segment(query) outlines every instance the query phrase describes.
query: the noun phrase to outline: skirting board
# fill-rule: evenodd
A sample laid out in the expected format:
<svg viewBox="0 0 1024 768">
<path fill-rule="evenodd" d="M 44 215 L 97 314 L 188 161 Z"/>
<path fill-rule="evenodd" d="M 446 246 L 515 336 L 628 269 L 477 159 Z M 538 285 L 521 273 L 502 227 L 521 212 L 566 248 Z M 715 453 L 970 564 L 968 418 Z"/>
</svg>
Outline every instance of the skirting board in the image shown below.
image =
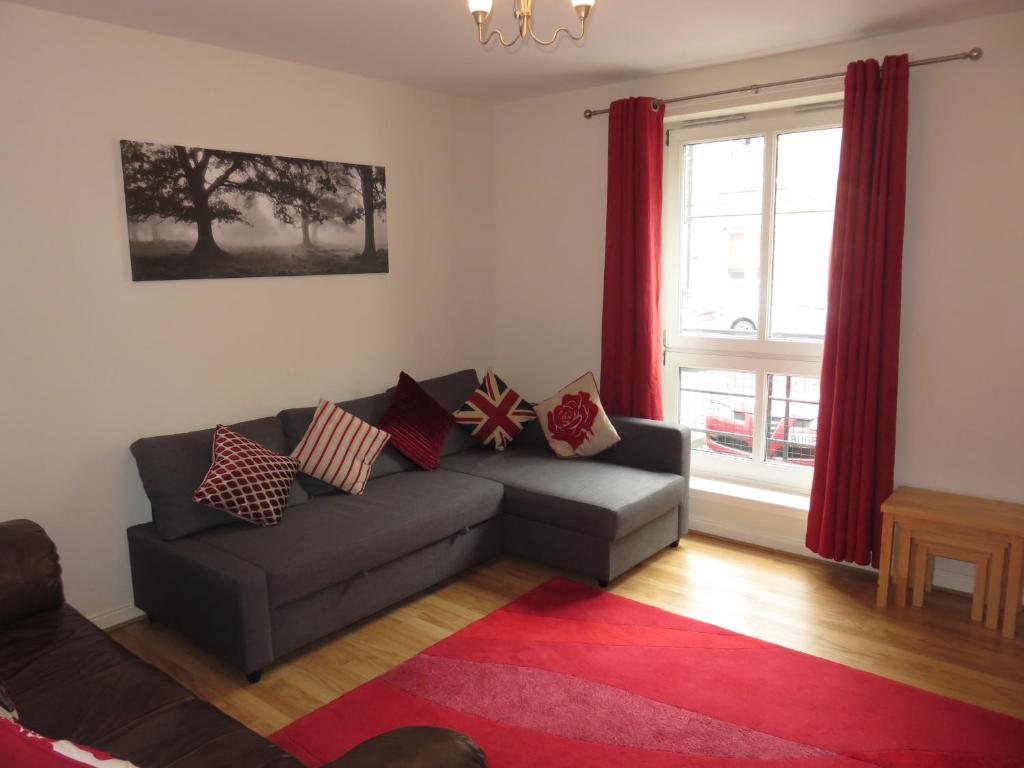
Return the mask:
<svg viewBox="0 0 1024 768">
<path fill-rule="evenodd" d="M 697 491 L 691 494 L 690 530 L 722 538 L 750 544 L 817 560 L 818 556 L 805 547 L 804 536 L 805 519 L 795 519 L 791 508 L 782 508 L 756 501 Z M 965 563 L 937 558 L 935 566 L 934 583 L 937 587 L 968 594 L 972 594 L 974 582 L 974 567 Z M 875 569 L 853 564 L 839 564 L 845 566 L 876 573 Z"/>
<path fill-rule="evenodd" d="M 119 626 L 139 620 L 145 616 L 144 612 L 133 605 L 128 605 L 113 609 L 89 616 L 89 620 L 102 629 L 107 630 L 113 629 Z"/>
</svg>

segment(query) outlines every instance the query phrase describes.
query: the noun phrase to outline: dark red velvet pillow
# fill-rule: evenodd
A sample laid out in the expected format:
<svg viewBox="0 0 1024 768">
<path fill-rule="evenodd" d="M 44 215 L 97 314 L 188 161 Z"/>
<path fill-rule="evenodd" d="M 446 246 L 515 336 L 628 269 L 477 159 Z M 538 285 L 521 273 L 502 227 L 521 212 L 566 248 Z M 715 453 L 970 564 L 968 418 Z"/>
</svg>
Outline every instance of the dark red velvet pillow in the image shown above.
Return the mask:
<svg viewBox="0 0 1024 768">
<path fill-rule="evenodd" d="M 448 411 L 427 394 L 413 378 L 402 372 L 393 398 L 380 422 L 377 426 L 391 435 L 390 445 L 423 469 L 433 470 L 438 468 L 442 447 L 448 433 L 454 425 L 454 419 Z"/>
</svg>

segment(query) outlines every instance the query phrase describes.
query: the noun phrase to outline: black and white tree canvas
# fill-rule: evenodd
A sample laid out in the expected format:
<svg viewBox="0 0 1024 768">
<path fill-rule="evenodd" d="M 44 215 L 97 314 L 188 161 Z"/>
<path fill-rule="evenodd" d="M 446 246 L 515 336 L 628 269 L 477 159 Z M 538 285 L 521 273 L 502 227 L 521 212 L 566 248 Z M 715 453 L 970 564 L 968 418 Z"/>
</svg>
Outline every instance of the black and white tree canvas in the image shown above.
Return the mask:
<svg viewBox="0 0 1024 768">
<path fill-rule="evenodd" d="M 133 281 L 367 273 L 388 272 L 386 171 L 383 167 L 122 140 L 121 149 Z"/>
</svg>

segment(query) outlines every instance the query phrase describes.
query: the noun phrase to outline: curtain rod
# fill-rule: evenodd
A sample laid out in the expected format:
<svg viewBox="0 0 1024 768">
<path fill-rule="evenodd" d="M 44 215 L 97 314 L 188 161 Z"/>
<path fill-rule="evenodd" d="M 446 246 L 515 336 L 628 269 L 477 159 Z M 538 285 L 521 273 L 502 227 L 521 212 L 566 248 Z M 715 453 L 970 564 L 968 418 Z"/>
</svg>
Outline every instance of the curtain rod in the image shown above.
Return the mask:
<svg viewBox="0 0 1024 768">
<path fill-rule="evenodd" d="M 664 99 L 655 99 L 652 103 L 652 109 L 656 111 L 663 105 L 726 95 L 748 92 L 758 92 L 763 89 L 799 84 L 845 77 L 845 72 L 839 72 L 745 86 L 717 91 Z M 974 47 L 970 51 L 931 58 L 909 61 L 909 67 L 921 66 L 954 61 L 965 60 L 976 61 L 981 58 L 983 52 L 980 47 Z M 596 110 L 586 109 L 583 114 L 586 119 L 609 113 L 610 108 Z"/>
</svg>

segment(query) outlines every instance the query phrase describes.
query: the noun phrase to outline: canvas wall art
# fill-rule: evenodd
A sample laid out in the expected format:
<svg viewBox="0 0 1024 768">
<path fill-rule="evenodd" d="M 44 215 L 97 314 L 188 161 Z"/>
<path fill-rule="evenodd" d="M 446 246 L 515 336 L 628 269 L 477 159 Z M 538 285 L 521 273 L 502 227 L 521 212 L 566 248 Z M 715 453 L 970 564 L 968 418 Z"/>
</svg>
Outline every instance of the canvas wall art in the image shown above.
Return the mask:
<svg viewBox="0 0 1024 768">
<path fill-rule="evenodd" d="M 387 199 L 385 168 L 376 166 L 123 140 L 121 148 L 132 277 L 134 281 L 369 273 L 388 272 Z"/>
</svg>

